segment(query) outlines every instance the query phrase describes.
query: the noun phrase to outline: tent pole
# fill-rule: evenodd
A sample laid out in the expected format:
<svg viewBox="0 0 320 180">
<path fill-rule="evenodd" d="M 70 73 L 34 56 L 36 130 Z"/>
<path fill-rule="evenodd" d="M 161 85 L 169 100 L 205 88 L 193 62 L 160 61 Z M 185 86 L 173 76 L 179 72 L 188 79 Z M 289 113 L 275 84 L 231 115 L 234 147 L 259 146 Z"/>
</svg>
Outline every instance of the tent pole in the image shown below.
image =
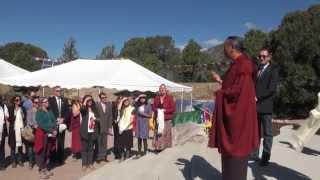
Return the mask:
<svg viewBox="0 0 320 180">
<path fill-rule="evenodd" d="M 80 95 L 79 88 L 77 89 L 78 97 L 80 97 Z"/>
<path fill-rule="evenodd" d="M 191 108 L 193 108 L 193 96 L 192 91 L 190 97 L 192 98 L 190 100 Z"/>
<path fill-rule="evenodd" d="M 44 87 L 42 87 L 42 97 L 44 97 Z"/>
<path fill-rule="evenodd" d="M 184 93 L 184 89 L 182 89 L 181 101 L 181 105 L 180 109 L 181 107 L 181 112 L 183 112 L 183 105 Z"/>
</svg>

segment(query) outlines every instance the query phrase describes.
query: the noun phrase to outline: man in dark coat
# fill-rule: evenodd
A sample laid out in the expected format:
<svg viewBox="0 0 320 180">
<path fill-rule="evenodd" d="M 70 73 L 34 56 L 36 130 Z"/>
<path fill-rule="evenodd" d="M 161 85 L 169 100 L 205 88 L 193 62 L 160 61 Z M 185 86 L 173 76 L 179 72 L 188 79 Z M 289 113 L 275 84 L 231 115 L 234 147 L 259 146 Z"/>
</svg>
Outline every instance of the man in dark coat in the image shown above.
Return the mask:
<svg viewBox="0 0 320 180">
<path fill-rule="evenodd" d="M 57 128 L 62 124 L 67 124 L 69 123 L 65 121 L 69 118 L 66 117 L 68 113 L 68 104 L 66 99 L 61 96 L 61 90 L 60 86 L 56 86 L 54 89 L 53 96 L 49 97 L 48 100 L 49 104 L 49 108 L 53 113 L 57 121 Z M 60 165 L 64 164 L 64 151 L 65 135 L 65 131 L 61 131 L 60 133 L 58 130 L 57 139 L 57 147 L 56 152 L 54 152 L 51 158 L 51 160 L 59 164 Z"/>
<path fill-rule="evenodd" d="M 262 157 L 260 163 L 261 166 L 268 166 L 270 158 L 273 139 L 272 128 L 272 121 L 273 99 L 272 101 L 273 96 L 276 91 L 277 85 L 279 80 L 278 69 L 275 65 L 271 63 L 271 56 L 270 52 L 266 49 L 260 50 L 258 58 L 260 62 L 257 75 L 256 86 L 256 96 L 257 106 L 258 120 L 260 131 L 262 131 L 263 137 L 263 148 Z M 259 159 L 259 150 L 258 148 L 254 155 L 254 159 Z"/>
</svg>

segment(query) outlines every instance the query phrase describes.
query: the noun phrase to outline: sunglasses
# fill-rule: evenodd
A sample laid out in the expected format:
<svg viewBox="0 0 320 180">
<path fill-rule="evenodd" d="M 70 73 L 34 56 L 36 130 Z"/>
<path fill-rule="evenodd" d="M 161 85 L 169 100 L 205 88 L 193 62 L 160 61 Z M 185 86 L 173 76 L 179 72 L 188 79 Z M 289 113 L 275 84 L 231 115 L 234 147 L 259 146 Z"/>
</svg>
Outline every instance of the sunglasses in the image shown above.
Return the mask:
<svg viewBox="0 0 320 180">
<path fill-rule="evenodd" d="M 39 101 L 35 101 L 32 103 L 36 104 L 39 104 Z"/>
<path fill-rule="evenodd" d="M 259 55 L 258 58 L 260 59 L 264 59 L 270 56 L 266 55 Z"/>
<path fill-rule="evenodd" d="M 16 102 L 20 102 L 22 100 L 18 99 L 13 100 Z"/>
</svg>

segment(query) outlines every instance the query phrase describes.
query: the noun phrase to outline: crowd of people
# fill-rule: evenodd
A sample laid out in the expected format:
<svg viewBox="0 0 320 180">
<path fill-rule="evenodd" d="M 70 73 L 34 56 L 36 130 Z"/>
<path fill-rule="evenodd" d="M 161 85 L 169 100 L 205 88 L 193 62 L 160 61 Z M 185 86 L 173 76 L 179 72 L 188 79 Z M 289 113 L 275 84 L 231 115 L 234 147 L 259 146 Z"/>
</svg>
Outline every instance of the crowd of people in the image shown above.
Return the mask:
<svg viewBox="0 0 320 180">
<path fill-rule="evenodd" d="M 10 149 L 11 164 L 13 168 L 24 165 L 24 154 L 27 154 L 30 169 L 37 163 L 41 179 L 46 179 L 53 175 L 50 165 L 63 165 L 65 160 L 65 133 L 68 129 L 71 133 L 71 149 L 73 158 L 81 158 L 83 171 L 94 168 L 94 162 L 108 161 L 108 136 L 113 136 L 114 142 L 112 149 L 115 156 L 120 162 L 132 156 L 133 140 L 136 136 L 138 144 L 137 158 L 144 155 L 148 152 L 149 124 L 155 124 L 153 142 L 153 148 L 155 153 L 172 146 L 172 121 L 175 110 L 175 103 L 173 98 L 170 94 L 163 83 L 159 88 L 159 94 L 149 102 L 145 93 L 134 97 L 119 96 L 115 102 L 108 101 L 106 94 L 102 92 L 99 96 L 99 100 L 95 101 L 92 95 L 86 95 L 81 99 L 74 99 L 70 104 L 61 94 L 60 86 L 55 87 L 52 96 L 39 98 L 32 93 L 24 100 L 18 95 L 12 97 L 11 102 L 6 104 L 2 97 L 0 103 L 0 170 L 4 170 L 5 150 L 5 140 L 8 136 L 8 145 Z M 258 67 L 245 53 L 241 38 L 234 36 L 227 38 L 224 44 L 225 55 L 233 61 L 223 78 L 213 71 L 212 76 L 215 81 L 221 84 L 221 88 L 215 92 L 215 107 L 212 122 L 212 127 L 209 133 L 209 147 L 216 147 L 221 154 L 222 166 L 222 180 L 245 180 L 247 176 L 248 161 L 250 157 L 262 166 L 268 166 L 271 155 L 272 141 L 272 98 L 276 90 L 278 82 L 278 68 L 271 61 L 272 54 L 266 49 L 261 49 L 257 58 L 260 62 Z M 263 151 L 260 159 L 260 140 L 263 136 Z"/>
<path fill-rule="evenodd" d="M 155 125 L 153 141 L 154 152 L 157 153 L 167 148 L 172 146 L 172 136 L 171 132 L 173 115 L 175 111 L 175 103 L 173 97 L 169 95 L 166 87 L 163 83 L 159 88 L 159 94 L 153 99 L 147 99 L 146 95 L 142 93 L 136 97 L 118 96 L 116 101 L 112 102 L 108 100 L 106 93 L 102 92 L 98 95 L 98 100 L 94 100 L 93 95 L 87 94 L 81 98 L 77 98 L 70 100 L 63 97 L 61 87 L 57 86 L 53 89 L 53 94 L 49 97 L 40 97 L 31 91 L 28 96 L 22 97 L 16 94 L 9 103 L 2 97 L 0 97 L 0 170 L 5 170 L 6 166 L 5 159 L 6 159 L 5 148 L 7 138 L 10 151 L 10 162 L 13 169 L 19 166 L 24 167 L 24 162 L 28 161 L 28 168 L 33 169 L 35 165 L 39 168 L 40 179 L 47 179 L 53 176 L 52 168 L 56 166 L 60 166 L 65 163 L 66 155 L 65 149 L 66 131 L 71 131 L 71 146 L 72 158 L 81 159 L 83 171 L 94 169 L 94 162 L 110 161 L 109 155 L 111 149 L 115 157 L 121 162 L 125 160 L 133 155 L 132 151 L 134 138 L 137 138 L 138 146 L 137 158 L 145 155 L 152 149 L 148 147 L 149 132 L 150 130 L 149 125 L 151 121 Z M 108 147 L 108 140 L 113 137 L 113 147 Z"/>
</svg>

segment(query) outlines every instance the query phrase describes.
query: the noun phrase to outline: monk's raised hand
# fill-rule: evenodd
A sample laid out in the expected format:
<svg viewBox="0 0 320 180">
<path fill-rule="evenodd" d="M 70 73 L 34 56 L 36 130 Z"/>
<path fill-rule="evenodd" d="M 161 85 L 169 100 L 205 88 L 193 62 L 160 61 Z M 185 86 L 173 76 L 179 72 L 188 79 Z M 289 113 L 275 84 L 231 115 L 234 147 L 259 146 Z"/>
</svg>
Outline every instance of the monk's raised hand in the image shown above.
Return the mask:
<svg viewBox="0 0 320 180">
<path fill-rule="evenodd" d="M 213 80 L 219 82 L 217 83 L 222 83 L 222 79 L 221 79 L 220 75 L 213 71 L 211 73 Z"/>
</svg>

